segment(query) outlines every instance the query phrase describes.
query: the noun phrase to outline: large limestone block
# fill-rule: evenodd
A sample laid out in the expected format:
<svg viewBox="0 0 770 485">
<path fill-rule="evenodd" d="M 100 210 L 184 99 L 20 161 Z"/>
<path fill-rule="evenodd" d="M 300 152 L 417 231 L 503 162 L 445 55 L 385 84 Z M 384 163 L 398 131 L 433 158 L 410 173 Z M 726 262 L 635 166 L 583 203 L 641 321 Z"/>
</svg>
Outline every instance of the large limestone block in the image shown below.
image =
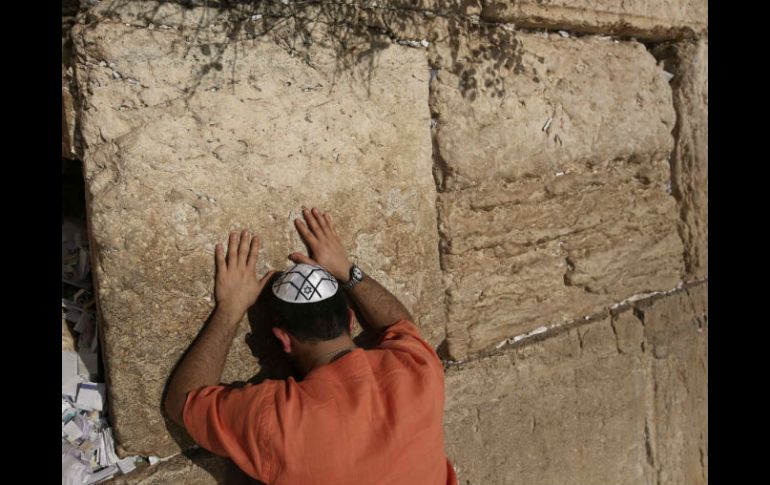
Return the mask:
<svg viewBox="0 0 770 485">
<path fill-rule="evenodd" d="M 644 322 L 645 333 L 653 359 L 652 368 L 656 386 L 654 399 L 655 413 L 655 445 L 651 450 L 657 472 L 658 482 L 663 485 L 687 484 L 702 485 L 708 484 L 708 284 L 699 284 L 674 295 L 637 307 L 637 311 Z"/>
<path fill-rule="evenodd" d="M 487 484 L 528 485 L 565 483 L 596 484 L 652 484 L 653 470 L 646 460 L 645 429 L 649 375 L 641 349 L 642 327 L 637 318 L 626 321 L 628 339 L 621 344 L 634 350 L 618 353 L 620 338 L 616 338 L 608 315 L 600 320 L 503 354 L 467 363 L 447 371 L 445 423 L 447 451 L 455 466 L 461 483 L 477 485 Z"/>
<path fill-rule="evenodd" d="M 635 176 L 639 166 L 622 166 L 601 175 L 569 175 L 508 184 L 502 189 L 498 186 L 440 194 L 440 209 L 443 244 L 442 262 L 447 274 L 449 351 L 455 356 L 486 349 L 507 337 L 558 321 L 568 321 L 593 312 L 638 293 L 671 288 L 678 283 L 681 264 L 681 241 L 675 230 L 674 201 L 661 188 L 644 184 Z M 566 192 L 551 192 L 562 180 L 571 187 Z"/>
<path fill-rule="evenodd" d="M 214 243 L 224 240 L 231 229 L 247 226 L 263 237 L 258 272 L 286 267 L 288 252 L 304 249 L 291 223 L 304 203 L 331 210 L 345 244 L 359 264 L 398 296 L 412 309 L 428 340 L 436 346 L 444 337 L 444 324 L 432 166 L 428 96 L 429 73 L 423 51 L 382 42 L 379 50 L 367 53 L 361 65 L 338 71 L 334 52 L 314 30 L 306 56 L 298 56 L 278 33 L 234 40 L 217 29 L 198 29 L 195 14 L 175 28 L 151 28 L 109 20 L 117 15 L 113 9 L 108 17 L 91 12 L 89 25 L 76 26 L 75 39 L 79 126 L 82 137 L 90 223 L 112 414 L 120 452 L 166 456 L 191 444 L 173 427 L 170 434 L 161 412 L 161 394 L 169 373 L 212 309 Z M 249 327 L 244 321 L 228 358 L 224 380 L 249 379 L 260 369 L 244 341 Z M 163 4 L 168 19 L 182 18 L 189 13 L 178 6 Z M 127 9 L 137 9 L 136 2 L 128 2 Z"/>
<path fill-rule="evenodd" d="M 517 33 L 511 36 L 514 52 L 494 54 L 489 46 L 478 46 L 491 55 L 458 71 L 456 64 L 440 69 L 432 86 L 432 111 L 436 118 L 435 135 L 440 193 L 438 205 L 442 263 L 447 291 L 449 352 L 456 358 L 491 348 L 503 339 L 550 323 L 572 320 L 639 293 L 671 289 L 681 280 L 683 246 L 677 231 L 677 204 L 671 193 L 668 159 L 673 143 L 671 133 L 675 116 L 671 103 L 671 91 L 660 67 L 640 43 L 612 43 L 595 38 L 571 39 Z M 508 57 L 516 64 L 494 71 L 494 65 Z M 493 71 L 500 82 L 477 81 Z"/>
<path fill-rule="evenodd" d="M 666 159 L 673 148 L 672 132 L 676 117 L 672 104 L 672 95 L 663 70 L 640 42 L 615 42 L 595 37 L 563 38 L 556 34 L 532 34 L 491 29 L 482 32 L 481 38 L 471 34 L 459 39 L 457 47 L 439 44 L 434 47 L 441 66 L 432 85 L 431 102 L 436 118 L 435 134 L 443 168 L 440 181 L 444 191 L 472 187 L 484 181 L 510 181 L 549 173 L 599 170 L 611 160 L 622 159 L 647 164 Z"/>
<path fill-rule="evenodd" d="M 511 22 L 521 27 L 559 29 L 591 33 L 609 33 L 658 40 L 685 37 L 691 37 L 708 30 L 708 0 L 514 0 L 482 0 L 483 6 L 481 15 L 483 19 L 499 22 Z"/>
<path fill-rule="evenodd" d="M 679 228 L 685 247 L 686 279 L 699 279 L 708 276 L 708 38 L 696 41 L 659 45 L 654 52 L 674 76 L 672 83 L 674 106 L 677 113 L 677 122 L 674 132 L 676 142 L 671 159 L 672 188 L 677 199 L 680 213 Z"/>
<path fill-rule="evenodd" d="M 472 485 L 496 483 L 511 485 L 569 483 L 592 484 L 707 483 L 707 298 L 707 285 L 687 287 L 660 298 L 615 310 L 612 314 L 567 330 L 557 331 L 527 340 L 502 353 L 450 367 L 446 374 L 445 432 L 448 453 L 456 468 L 461 483 Z"/>
</svg>

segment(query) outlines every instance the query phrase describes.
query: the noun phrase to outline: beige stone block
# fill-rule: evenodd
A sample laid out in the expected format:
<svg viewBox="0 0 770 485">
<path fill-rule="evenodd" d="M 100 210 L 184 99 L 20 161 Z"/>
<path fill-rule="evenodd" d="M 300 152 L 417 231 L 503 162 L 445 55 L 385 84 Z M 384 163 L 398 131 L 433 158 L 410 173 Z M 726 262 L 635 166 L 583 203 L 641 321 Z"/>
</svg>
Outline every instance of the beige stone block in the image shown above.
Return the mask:
<svg viewBox="0 0 770 485">
<path fill-rule="evenodd" d="M 477 485 L 496 483 L 532 485 L 562 483 L 598 484 L 707 483 L 708 430 L 707 415 L 707 284 L 700 284 L 627 306 L 605 317 L 568 329 L 558 329 L 518 343 L 494 355 L 451 366 L 446 371 L 445 431 L 447 451 L 462 484 Z"/>
<path fill-rule="evenodd" d="M 528 0 L 521 1 L 499 0 L 482 0 L 484 5 L 481 14 L 482 19 L 499 22 L 512 22 L 521 27 L 557 29 L 588 33 L 601 33 L 632 36 L 654 40 L 689 37 L 701 34 L 708 30 L 708 2 L 704 0 Z"/>
<path fill-rule="evenodd" d="M 549 174 L 599 171 L 615 160 L 628 160 L 649 165 L 667 159 L 673 147 L 672 131 L 676 118 L 672 103 L 672 95 L 663 70 L 641 42 L 617 42 L 591 37 L 562 39 L 558 34 L 540 35 L 494 29 L 482 37 L 468 33 L 456 42 L 458 47 L 442 42 L 431 51 L 441 67 L 432 83 L 431 106 L 436 119 L 435 134 L 441 165 L 440 186 L 444 191 L 476 186 L 485 181 L 510 182 Z"/>
<path fill-rule="evenodd" d="M 457 470 L 460 484 L 543 484 L 566 483 L 597 484 L 647 484 L 654 479 L 654 470 L 646 461 L 645 433 L 646 397 L 649 376 L 640 347 L 631 352 L 618 354 L 616 340 L 608 317 L 496 356 L 482 359 L 448 369 L 446 379 L 447 394 L 445 420 L 447 451 Z"/>
<path fill-rule="evenodd" d="M 93 252 L 113 420 L 120 453 L 166 456 L 190 445 L 183 432 L 167 424 L 161 412 L 161 395 L 169 373 L 212 309 L 214 243 L 225 240 L 230 230 L 247 226 L 263 238 L 258 273 L 288 266 L 287 254 L 304 248 L 291 223 L 304 203 L 332 211 L 344 244 L 361 267 L 402 299 L 415 315 L 427 339 L 436 346 L 444 339 L 443 293 L 439 265 L 428 103 L 428 73 L 424 51 L 388 44 L 375 53 L 376 63 L 338 72 L 333 49 L 313 43 L 309 58 L 296 56 L 277 36 L 217 43 L 219 32 L 196 34 L 194 23 L 168 29 L 127 26 L 109 17 L 88 27 L 75 26 L 76 81 L 84 100 L 78 115 L 84 147 L 84 164 Z M 244 320 L 230 352 L 223 380 L 247 380 L 260 370 L 245 341 L 249 326 Z M 196 17 L 178 6 L 162 5 L 169 21 L 193 22 Z M 128 13 L 140 7 L 129 1 Z"/>
</svg>

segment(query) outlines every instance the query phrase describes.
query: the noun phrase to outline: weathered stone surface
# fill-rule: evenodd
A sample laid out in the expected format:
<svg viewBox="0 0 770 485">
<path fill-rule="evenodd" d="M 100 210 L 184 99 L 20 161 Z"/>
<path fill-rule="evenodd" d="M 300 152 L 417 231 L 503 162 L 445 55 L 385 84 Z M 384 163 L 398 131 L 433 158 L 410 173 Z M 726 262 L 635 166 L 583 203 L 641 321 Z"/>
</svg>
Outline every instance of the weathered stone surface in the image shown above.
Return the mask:
<svg viewBox="0 0 770 485">
<path fill-rule="evenodd" d="M 252 479 L 239 470 L 231 460 L 214 455 L 204 450 L 199 449 L 184 454 L 180 454 L 168 460 L 152 466 L 146 464 L 138 466 L 136 470 L 127 475 L 121 475 L 107 482 L 111 485 L 182 485 L 257 485 L 261 483 Z"/>
<path fill-rule="evenodd" d="M 340 72 L 334 53 L 317 30 L 305 57 L 295 57 L 278 28 L 274 35 L 234 41 L 218 30 L 196 29 L 194 23 L 166 29 L 119 24 L 91 12 L 89 24 L 75 27 L 79 130 L 82 138 L 92 241 L 113 420 L 121 453 L 168 455 L 190 444 L 173 427 L 170 435 L 160 411 L 162 389 L 175 362 L 194 337 L 212 306 L 213 248 L 231 229 L 247 226 L 262 236 L 262 253 L 257 271 L 286 267 L 288 252 L 304 249 L 291 223 L 304 203 L 331 210 L 347 248 L 362 267 L 400 297 L 415 314 L 431 344 L 443 340 L 444 326 L 429 126 L 427 66 L 424 51 L 392 45 L 387 40 L 359 64 Z M 244 341 L 247 326 L 244 322 L 226 364 L 224 380 L 247 379 L 257 372 L 257 365 Z M 161 5 L 168 19 L 185 17 L 188 11 L 169 4 Z"/>
<path fill-rule="evenodd" d="M 637 311 L 644 324 L 645 337 L 652 355 L 652 369 L 655 382 L 654 404 L 655 422 L 654 430 L 655 438 L 651 452 L 659 483 L 663 485 L 686 484 L 705 485 L 708 481 L 708 284 L 698 284 L 682 292 L 637 307 Z"/>
<path fill-rule="evenodd" d="M 536 0 L 514 1 L 488 0 L 381 0 L 374 2 L 363 0 L 349 0 L 330 2 L 247 2 L 239 3 L 197 0 L 187 1 L 169 1 L 169 7 L 155 1 L 156 7 L 150 10 L 140 6 L 130 7 L 122 5 L 117 9 L 112 1 L 94 9 L 102 14 L 110 14 L 113 18 L 125 21 L 130 18 L 157 21 L 171 27 L 190 24 L 196 20 L 204 28 L 215 26 L 224 18 L 232 18 L 233 14 L 247 18 L 256 14 L 277 18 L 311 16 L 323 21 L 343 19 L 355 23 L 380 19 L 389 19 L 386 27 L 397 33 L 419 27 L 412 14 L 460 18 L 479 16 L 483 21 L 511 23 L 530 28 L 564 29 L 586 33 L 601 33 L 636 36 L 642 38 L 658 40 L 692 37 L 708 30 L 708 6 L 706 0 L 604 0 L 600 1 L 580 0 Z M 175 8 L 174 3 L 180 3 L 192 8 L 181 11 Z M 136 1 L 132 3 L 152 3 Z"/>
<path fill-rule="evenodd" d="M 530 34 L 497 29 L 487 34 L 488 44 L 468 35 L 455 50 L 459 52 L 456 63 L 464 65 L 461 72 L 456 65 L 443 63 L 432 85 L 431 103 L 437 117 L 436 136 L 438 148 L 445 167 L 442 183 L 444 191 L 472 187 L 484 181 L 510 181 L 528 177 L 589 169 L 600 170 L 611 160 L 624 159 L 647 164 L 666 159 L 673 146 L 672 131 L 675 121 L 671 92 L 662 69 L 641 43 L 633 42 L 618 43 L 593 37 L 563 38 L 556 34 Z M 435 46 L 439 60 L 453 59 L 448 53 L 453 47 L 442 44 Z"/>
<path fill-rule="evenodd" d="M 706 286 L 701 284 L 628 309 L 566 331 L 523 342 L 506 352 L 448 368 L 446 375 L 445 429 L 448 454 L 455 465 L 461 483 L 471 485 L 497 483 L 529 485 L 563 483 L 598 484 L 705 483 L 707 463 L 698 461 L 707 454 L 706 390 L 707 363 Z"/>
<path fill-rule="evenodd" d="M 671 160 L 672 190 L 677 199 L 680 213 L 679 229 L 685 248 L 686 279 L 699 279 L 708 276 L 708 38 L 696 41 L 659 45 L 653 52 L 661 59 L 666 67 L 674 76 L 672 80 L 673 102 L 678 116 L 674 134 L 676 141 Z"/>
<path fill-rule="evenodd" d="M 482 0 L 484 6 L 480 16 L 486 20 L 501 22 L 511 22 L 522 27 L 560 29 L 591 33 L 606 33 L 635 36 L 642 38 L 659 40 L 684 37 L 692 37 L 708 30 L 708 0 L 518 0 L 514 1 L 494 0 Z"/>
<path fill-rule="evenodd" d="M 608 316 L 601 320 L 501 355 L 472 362 L 447 371 L 445 425 L 447 451 L 455 466 L 461 484 L 548 484 L 561 483 L 600 484 L 644 484 L 652 482 L 653 471 L 646 461 L 645 435 L 646 395 L 649 377 L 639 342 L 628 342 L 634 351 L 621 354 Z M 631 324 L 641 328 L 641 323 L 637 320 Z"/>
<path fill-rule="evenodd" d="M 449 351 L 456 358 L 491 347 L 505 338 L 553 322 L 572 320 L 639 293 L 674 288 L 683 272 L 682 243 L 676 229 L 676 201 L 670 194 L 668 157 L 673 145 L 671 133 L 674 121 L 670 89 L 659 66 L 641 44 L 608 42 L 597 39 L 571 39 L 518 33 L 512 36 L 513 53 L 495 52 L 489 46 L 475 67 L 457 71 L 455 63 L 439 70 L 432 86 L 431 107 L 436 118 L 434 151 L 439 160 L 439 224 L 442 262 L 447 290 Z M 500 82 L 477 82 L 494 72 Z M 513 65 L 494 71 L 495 64 L 512 60 Z M 467 47 L 469 60 L 475 48 Z M 435 47 L 440 58 L 442 47 Z"/>
</svg>

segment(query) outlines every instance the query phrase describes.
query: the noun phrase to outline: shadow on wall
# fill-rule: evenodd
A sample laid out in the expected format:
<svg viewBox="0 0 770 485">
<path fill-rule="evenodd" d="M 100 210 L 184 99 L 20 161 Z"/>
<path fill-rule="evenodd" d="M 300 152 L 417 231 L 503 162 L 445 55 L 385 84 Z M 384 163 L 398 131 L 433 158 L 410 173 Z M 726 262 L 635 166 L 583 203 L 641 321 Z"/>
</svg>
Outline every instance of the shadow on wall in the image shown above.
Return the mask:
<svg viewBox="0 0 770 485">
<path fill-rule="evenodd" d="M 468 100 L 476 100 L 483 86 L 487 95 L 501 97 L 505 94 L 505 71 L 521 71 L 521 46 L 512 27 L 486 22 L 476 15 L 480 10 L 478 0 L 303 0 L 171 0 L 156 3 L 154 7 L 137 16 L 135 20 L 150 25 L 162 25 L 169 20 L 167 4 L 172 3 L 184 8 L 180 23 L 195 25 L 194 39 L 203 38 L 203 33 L 211 28 L 224 29 L 225 45 L 196 45 L 189 43 L 183 56 L 188 57 L 196 48 L 209 59 L 201 66 L 197 80 L 187 92 L 188 99 L 195 93 L 205 75 L 213 69 L 221 71 L 227 69 L 235 75 L 235 65 L 238 61 L 237 53 L 227 67 L 224 57 L 227 47 L 235 41 L 270 35 L 281 47 L 313 67 L 312 46 L 321 42 L 335 51 L 335 75 L 353 68 L 367 68 L 370 78 L 379 52 L 397 43 L 424 48 L 423 39 L 429 43 L 429 63 L 433 69 L 446 69 L 458 77 L 458 88 Z M 99 10 L 104 18 L 119 18 L 121 9 L 133 0 L 104 0 Z M 93 26 L 100 20 L 94 16 L 87 16 L 87 24 Z M 482 59 L 488 67 L 481 71 L 476 67 Z M 201 14 L 201 6 L 213 14 Z M 485 8 L 496 8 L 496 4 L 485 4 Z"/>
</svg>

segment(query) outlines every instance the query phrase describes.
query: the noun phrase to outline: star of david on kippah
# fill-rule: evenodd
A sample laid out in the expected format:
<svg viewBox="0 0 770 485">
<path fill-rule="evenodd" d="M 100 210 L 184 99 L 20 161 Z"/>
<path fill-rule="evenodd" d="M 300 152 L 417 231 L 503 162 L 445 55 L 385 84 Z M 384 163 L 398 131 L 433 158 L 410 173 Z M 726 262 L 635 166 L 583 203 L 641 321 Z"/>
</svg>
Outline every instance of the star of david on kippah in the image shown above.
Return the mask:
<svg viewBox="0 0 770 485">
<path fill-rule="evenodd" d="M 293 266 L 282 274 L 272 285 L 272 291 L 277 298 L 292 303 L 312 303 L 332 297 L 337 292 L 338 282 L 330 273 L 318 266 L 299 263 Z"/>
</svg>

